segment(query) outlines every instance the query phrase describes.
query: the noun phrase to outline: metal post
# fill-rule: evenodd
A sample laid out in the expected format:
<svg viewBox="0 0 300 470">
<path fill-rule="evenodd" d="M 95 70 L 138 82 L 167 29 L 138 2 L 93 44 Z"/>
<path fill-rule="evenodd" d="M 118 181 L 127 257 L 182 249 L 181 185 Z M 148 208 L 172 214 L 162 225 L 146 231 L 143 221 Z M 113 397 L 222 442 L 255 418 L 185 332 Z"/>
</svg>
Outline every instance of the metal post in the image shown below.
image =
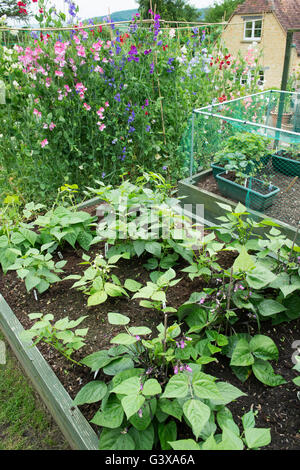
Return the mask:
<svg viewBox="0 0 300 470">
<path fill-rule="evenodd" d="M 281 90 L 286 92 L 287 85 L 289 68 L 291 51 L 292 39 L 294 30 L 288 30 L 287 32 L 285 52 L 284 62 L 283 69 L 281 85 Z M 280 93 L 280 97 L 278 109 L 278 114 L 276 126 L 279 129 L 281 129 L 282 117 L 284 107 L 284 103 L 286 96 L 284 93 Z M 275 138 L 275 147 L 277 147 L 279 141 L 280 131 L 277 130 Z"/>
<path fill-rule="evenodd" d="M 194 154 L 194 126 L 195 114 L 193 110 L 192 117 L 192 129 L 191 146 L 190 164 L 190 177 L 192 177 L 193 173 Z"/>
</svg>

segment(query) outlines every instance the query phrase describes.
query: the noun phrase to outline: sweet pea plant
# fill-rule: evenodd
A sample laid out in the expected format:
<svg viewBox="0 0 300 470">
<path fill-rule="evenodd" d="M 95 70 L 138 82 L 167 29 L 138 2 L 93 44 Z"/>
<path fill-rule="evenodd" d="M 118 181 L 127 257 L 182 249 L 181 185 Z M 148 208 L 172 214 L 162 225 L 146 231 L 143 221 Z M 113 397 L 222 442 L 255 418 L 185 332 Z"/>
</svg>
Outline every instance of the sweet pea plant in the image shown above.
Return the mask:
<svg viewBox="0 0 300 470">
<path fill-rule="evenodd" d="M 29 198 L 37 191 L 43 199 L 51 199 L 55 187 L 66 182 L 77 181 L 81 186 L 97 173 L 116 181 L 120 172 L 129 172 L 134 175 L 137 162 L 146 169 L 163 171 L 174 178 L 183 171 L 183 163 L 176 151 L 186 124 L 186 118 L 193 108 L 209 103 L 223 95 L 229 86 L 234 94 L 239 92 L 240 85 L 234 80 L 237 70 L 242 71 L 248 62 L 232 57 L 218 45 L 211 45 L 207 31 L 198 27 L 188 30 L 184 35 L 173 29 L 162 29 L 160 14 L 152 14 L 152 24 L 144 24 L 138 14 L 133 17 L 126 33 L 108 18 L 105 26 L 96 27 L 91 20 L 88 24 L 80 22 L 76 17 L 77 10 L 73 2 L 66 0 L 73 26 L 69 31 L 55 31 L 55 28 L 63 26 L 68 18 L 43 0 L 32 2 L 36 12 L 35 19 L 41 27 L 54 28 L 54 31 L 23 33 L 22 40 L 10 48 L 1 45 L 0 73 L 5 82 L 7 95 L 6 106 L 1 109 L 2 131 L 0 140 L 2 175 L 1 179 L 4 185 L 7 172 L 14 177 L 16 183 Z M 21 7 L 25 16 L 26 7 Z"/>
</svg>

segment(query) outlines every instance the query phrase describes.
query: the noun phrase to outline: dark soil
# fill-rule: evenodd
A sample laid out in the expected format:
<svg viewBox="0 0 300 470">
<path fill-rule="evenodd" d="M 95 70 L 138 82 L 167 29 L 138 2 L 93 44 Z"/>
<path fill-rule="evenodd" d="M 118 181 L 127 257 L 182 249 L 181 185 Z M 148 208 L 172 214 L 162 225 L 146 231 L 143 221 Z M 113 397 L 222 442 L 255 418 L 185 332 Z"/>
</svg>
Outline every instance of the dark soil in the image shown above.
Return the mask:
<svg viewBox="0 0 300 470">
<path fill-rule="evenodd" d="M 272 388 L 264 385 L 252 376 L 243 384 L 232 374 L 228 358 L 221 356 L 218 363 L 212 363 L 206 366 L 204 370 L 222 380 L 227 381 L 244 391 L 248 395 L 237 400 L 229 406 L 237 423 L 242 415 L 251 409 L 258 412 L 256 422 L 257 427 L 271 427 L 272 441 L 267 450 L 293 450 L 300 449 L 300 403 L 297 397 L 297 388 L 291 381 L 296 375 L 291 358 L 294 351 L 290 346 L 294 341 L 300 339 L 300 318 L 293 322 L 272 327 L 270 322 L 263 323 L 261 333 L 269 335 L 275 342 L 279 350 L 279 360 L 277 364 L 272 364 L 276 373 L 286 378 L 287 384 Z M 139 299 L 131 300 L 125 297 L 110 298 L 103 304 L 93 307 L 87 307 L 87 298 L 83 293 L 70 288 L 74 281 L 68 280 L 55 284 L 36 300 L 32 292 L 27 293 L 24 282 L 17 278 L 14 271 L 0 277 L 0 291 L 25 329 L 31 327 L 32 323 L 27 314 L 34 312 L 52 313 L 56 320 L 68 316 L 72 319 L 88 315 L 80 327 L 89 329 L 86 339 L 87 344 L 74 355 L 74 359 L 79 360 L 93 352 L 110 347 L 110 339 L 124 329 L 107 324 L 107 312 L 119 312 L 131 317 L 130 326 L 148 325 L 155 333 L 157 326 L 163 319 L 155 312 L 139 306 Z M 46 344 L 38 344 L 39 349 L 73 399 L 81 387 L 93 379 L 94 375 L 89 368 L 74 365 Z M 182 279 L 179 284 L 169 289 L 167 296 L 168 304 L 176 308 L 186 301 L 194 291 L 198 291 L 207 286 L 202 279 L 195 279 L 192 283 L 185 273 L 179 273 L 184 264 L 176 266 L 178 274 Z M 115 273 L 122 281 L 129 277 L 145 284 L 149 279 L 149 273 L 143 266 L 146 258 L 119 261 Z M 64 268 L 64 276 L 81 272 L 87 267 L 78 264 L 82 261 L 82 250 L 65 249 L 61 251 L 67 262 Z M 230 268 L 236 256 L 235 252 L 224 252 L 220 254 L 219 263 L 225 268 Z M 98 408 L 97 404 L 80 406 L 80 409 L 88 421 L 93 417 Z M 257 323 L 251 321 L 248 325 L 252 334 L 257 333 Z M 103 243 L 93 247 L 92 254 L 103 252 Z M 245 324 L 235 324 L 236 332 L 245 330 Z M 96 378 L 102 380 L 106 378 L 100 374 Z M 186 432 L 184 426 L 179 434 Z M 94 207 L 88 211 L 93 213 Z M 99 428 L 93 427 L 98 432 Z"/>
<path fill-rule="evenodd" d="M 280 188 L 280 192 L 275 197 L 272 205 L 263 212 L 267 217 L 272 217 L 293 226 L 297 227 L 300 221 L 300 178 L 292 176 L 287 176 L 273 169 L 271 162 L 268 163 L 261 172 L 256 175 L 256 178 L 264 180 L 271 184 Z M 219 191 L 216 179 L 211 174 L 204 179 L 198 182 L 197 186 L 202 189 L 224 197 L 220 191 Z"/>
</svg>

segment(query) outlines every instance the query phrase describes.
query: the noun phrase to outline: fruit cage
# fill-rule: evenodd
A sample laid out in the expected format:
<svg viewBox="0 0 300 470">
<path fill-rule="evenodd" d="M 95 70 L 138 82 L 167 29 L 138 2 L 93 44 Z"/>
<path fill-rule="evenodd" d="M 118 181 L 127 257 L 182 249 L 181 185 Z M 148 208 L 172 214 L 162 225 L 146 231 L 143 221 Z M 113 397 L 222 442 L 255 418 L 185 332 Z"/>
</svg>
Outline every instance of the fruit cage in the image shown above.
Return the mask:
<svg viewBox="0 0 300 470">
<path fill-rule="evenodd" d="M 285 220 L 290 209 L 293 208 L 292 216 L 287 221 L 297 227 L 300 219 L 300 92 L 291 92 L 275 90 L 269 90 L 227 101 L 219 102 L 193 111 L 180 145 L 180 150 L 187 176 L 192 177 L 202 171 L 212 169 L 207 174 L 207 180 L 204 184 L 204 189 L 213 191 L 232 201 L 240 201 L 247 207 L 277 218 L 285 212 Z"/>
</svg>

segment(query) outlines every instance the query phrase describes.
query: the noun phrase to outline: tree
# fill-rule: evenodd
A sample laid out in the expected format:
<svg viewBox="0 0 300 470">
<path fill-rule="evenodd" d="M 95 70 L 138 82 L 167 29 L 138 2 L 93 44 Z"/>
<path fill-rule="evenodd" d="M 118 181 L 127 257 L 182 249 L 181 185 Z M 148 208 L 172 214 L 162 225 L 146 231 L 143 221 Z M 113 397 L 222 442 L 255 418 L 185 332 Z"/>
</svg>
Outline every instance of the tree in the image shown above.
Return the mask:
<svg viewBox="0 0 300 470">
<path fill-rule="evenodd" d="M 176 21 L 185 21 L 192 22 L 199 21 L 199 12 L 196 8 L 186 4 L 186 0 L 152 0 L 150 3 L 150 0 L 137 0 L 139 4 L 139 12 L 143 18 L 151 18 L 151 14 L 149 11 L 152 5 L 152 11 L 159 14 L 163 20 Z"/>
<path fill-rule="evenodd" d="M 215 1 L 214 5 L 207 10 L 205 14 L 205 22 L 212 23 L 216 23 L 224 21 L 227 21 L 231 15 L 235 10 L 237 6 L 244 2 L 244 0 L 225 0 L 220 4 L 215 0 Z"/>
</svg>

